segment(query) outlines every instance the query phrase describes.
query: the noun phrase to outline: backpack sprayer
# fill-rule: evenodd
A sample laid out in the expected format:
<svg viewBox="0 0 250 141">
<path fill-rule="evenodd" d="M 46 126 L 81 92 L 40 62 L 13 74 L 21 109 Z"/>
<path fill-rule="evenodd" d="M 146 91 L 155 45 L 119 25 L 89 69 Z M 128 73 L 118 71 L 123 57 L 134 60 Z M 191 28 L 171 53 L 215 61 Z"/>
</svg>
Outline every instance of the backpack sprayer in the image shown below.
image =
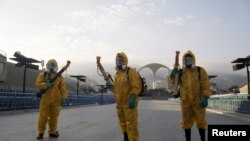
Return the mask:
<svg viewBox="0 0 250 141">
<path fill-rule="evenodd" d="M 60 75 L 61 77 L 61 75 L 69 66 L 71 62 L 68 60 L 66 65 L 57 73 L 56 74 L 51 80 L 49 80 L 52 84 Z M 39 98 L 42 97 L 43 94 L 48 90 L 50 89 L 48 88 L 41 90 L 37 93 L 37 97 Z"/>
</svg>

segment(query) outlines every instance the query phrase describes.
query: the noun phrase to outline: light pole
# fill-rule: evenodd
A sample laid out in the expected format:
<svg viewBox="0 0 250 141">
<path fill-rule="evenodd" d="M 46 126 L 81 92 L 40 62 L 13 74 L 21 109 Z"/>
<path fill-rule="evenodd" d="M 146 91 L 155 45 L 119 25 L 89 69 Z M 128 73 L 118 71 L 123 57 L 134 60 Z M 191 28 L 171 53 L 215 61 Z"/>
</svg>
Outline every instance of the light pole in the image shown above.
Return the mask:
<svg viewBox="0 0 250 141">
<path fill-rule="evenodd" d="M 248 100 L 250 100 L 250 87 L 249 80 L 250 82 L 249 77 L 249 71 L 250 59 L 250 55 L 245 58 L 238 58 L 230 63 L 235 63 L 237 64 L 233 65 L 233 70 L 236 71 L 242 69 L 246 67 L 247 69 L 247 78 L 248 92 Z"/>
<path fill-rule="evenodd" d="M 86 76 L 80 75 L 71 75 L 69 76 L 77 79 L 77 97 L 76 101 L 77 99 L 77 103 L 78 105 L 78 101 L 79 89 L 79 81 L 84 82 L 86 81 Z"/>
<path fill-rule="evenodd" d="M 84 82 L 86 81 L 86 76 L 80 75 L 71 75 L 69 76 L 77 79 L 77 95 L 79 95 L 79 81 Z"/>
<path fill-rule="evenodd" d="M 41 63 L 41 62 L 37 60 L 32 58 L 28 58 L 20 53 L 21 52 L 17 51 L 14 53 L 14 57 L 16 58 L 11 58 L 9 59 L 19 62 L 15 65 L 18 67 L 20 67 L 24 66 L 23 82 L 23 93 L 25 92 L 26 78 L 26 69 L 28 68 L 38 70 L 39 68 L 39 66 L 38 65 L 34 65 L 31 63 Z"/>
<path fill-rule="evenodd" d="M 100 87 L 101 95 L 100 105 L 104 104 L 103 103 L 103 95 L 105 88 L 106 90 L 106 85 L 95 85 Z"/>
</svg>

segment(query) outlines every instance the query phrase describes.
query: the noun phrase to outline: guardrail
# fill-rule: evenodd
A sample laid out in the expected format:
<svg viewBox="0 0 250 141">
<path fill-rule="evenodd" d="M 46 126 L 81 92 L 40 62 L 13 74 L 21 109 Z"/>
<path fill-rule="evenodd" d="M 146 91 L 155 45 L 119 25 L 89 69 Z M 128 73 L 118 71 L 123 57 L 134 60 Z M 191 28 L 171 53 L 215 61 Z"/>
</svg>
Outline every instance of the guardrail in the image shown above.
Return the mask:
<svg viewBox="0 0 250 141">
<path fill-rule="evenodd" d="M 145 93 L 142 97 L 150 97 L 151 99 L 160 100 L 167 100 L 169 97 L 169 95 L 167 91 L 159 89 L 154 89 L 156 90 L 150 90 Z"/>
<path fill-rule="evenodd" d="M 214 95 L 210 97 L 208 107 L 229 111 L 232 111 L 242 113 L 250 114 L 250 100 L 247 99 L 247 94 L 228 94 L 226 95 Z"/>
<path fill-rule="evenodd" d="M 0 92 L 0 110 L 12 110 L 25 109 L 29 109 L 38 108 L 40 99 L 36 97 L 36 93 L 30 93 L 12 92 Z M 106 104 L 115 103 L 114 95 L 106 93 L 102 94 L 101 94 L 83 95 L 77 95 L 70 93 L 67 99 L 65 101 L 64 106 L 74 106 L 78 105 L 97 104 Z"/>
</svg>

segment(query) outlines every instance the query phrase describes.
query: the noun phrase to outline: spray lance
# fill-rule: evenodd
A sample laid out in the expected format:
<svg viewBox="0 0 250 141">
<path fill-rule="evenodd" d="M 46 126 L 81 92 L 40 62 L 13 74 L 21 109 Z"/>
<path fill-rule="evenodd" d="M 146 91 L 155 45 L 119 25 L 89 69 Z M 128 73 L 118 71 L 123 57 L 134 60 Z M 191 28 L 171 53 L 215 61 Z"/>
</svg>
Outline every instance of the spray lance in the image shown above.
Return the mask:
<svg viewBox="0 0 250 141">
<path fill-rule="evenodd" d="M 97 67 L 97 73 L 99 68 L 100 72 L 101 70 L 101 74 L 100 75 L 104 77 L 104 79 L 109 85 L 113 85 L 113 81 L 111 75 L 105 71 L 100 61 L 101 59 L 101 57 L 99 56 L 96 57 Z"/>
<path fill-rule="evenodd" d="M 174 82 L 173 93 L 174 91 L 174 96 L 178 96 L 179 94 L 179 87 L 178 89 L 179 83 L 179 69 L 180 71 L 179 57 L 180 51 L 176 51 L 175 60 L 174 69 L 177 69 L 178 70 L 176 74 L 175 75 Z"/>
<path fill-rule="evenodd" d="M 52 83 L 60 76 L 61 76 L 62 73 L 66 70 L 67 70 L 67 69 L 69 66 L 71 62 L 71 61 L 68 60 L 66 65 L 57 73 L 56 74 L 51 80 L 48 80 Z M 37 93 L 37 97 L 40 98 L 41 98 L 44 93 L 48 90 L 49 90 L 49 88 L 45 88 L 47 89 L 41 90 Z"/>
</svg>

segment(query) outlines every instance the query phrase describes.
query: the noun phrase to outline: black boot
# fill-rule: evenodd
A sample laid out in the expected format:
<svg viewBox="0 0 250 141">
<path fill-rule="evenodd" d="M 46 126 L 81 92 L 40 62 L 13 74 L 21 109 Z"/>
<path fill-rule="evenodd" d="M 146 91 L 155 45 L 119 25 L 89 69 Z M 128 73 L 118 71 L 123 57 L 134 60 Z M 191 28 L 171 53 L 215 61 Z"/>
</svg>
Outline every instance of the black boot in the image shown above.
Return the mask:
<svg viewBox="0 0 250 141">
<path fill-rule="evenodd" d="M 37 137 L 38 141 L 40 139 L 43 139 L 43 134 L 39 134 Z"/>
<path fill-rule="evenodd" d="M 129 141 L 128 136 L 126 132 L 124 132 L 124 141 Z"/>
<path fill-rule="evenodd" d="M 59 136 L 59 134 L 57 130 L 55 133 L 51 134 L 49 134 L 49 137 L 54 138 L 58 138 Z"/>
<path fill-rule="evenodd" d="M 191 129 L 185 129 L 185 135 L 186 141 L 190 141 L 191 139 Z"/>
<path fill-rule="evenodd" d="M 201 141 L 205 141 L 205 129 L 199 129 L 199 133 L 201 138 Z"/>
</svg>

